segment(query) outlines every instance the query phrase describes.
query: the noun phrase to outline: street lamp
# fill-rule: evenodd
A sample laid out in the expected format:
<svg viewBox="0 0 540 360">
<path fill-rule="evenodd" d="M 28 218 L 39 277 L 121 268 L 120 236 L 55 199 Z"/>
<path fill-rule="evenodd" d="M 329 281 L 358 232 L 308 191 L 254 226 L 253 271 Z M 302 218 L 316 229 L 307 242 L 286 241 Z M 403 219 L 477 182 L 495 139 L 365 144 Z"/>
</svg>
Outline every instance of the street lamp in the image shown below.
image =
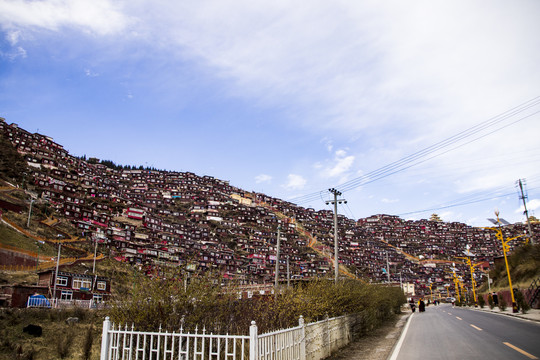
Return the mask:
<svg viewBox="0 0 540 360">
<path fill-rule="evenodd" d="M 497 219 L 487 219 L 491 222 L 497 225 L 499 227 L 495 228 L 487 227 L 489 229 L 496 231 L 497 238 L 501 241 L 508 279 L 510 290 L 511 297 L 512 301 L 512 309 L 513 313 L 518 313 L 517 306 L 514 296 L 513 290 L 507 257 L 507 253 L 510 249 L 510 246 L 507 244 L 512 241 L 525 235 L 520 235 L 512 238 L 508 238 L 505 242 L 504 235 L 501 229 L 501 223 L 505 225 L 510 225 L 507 221 L 499 217 L 499 212 L 497 209 L 495 212 Z"/>
<path fill-rule="evenodd" d="M 470 269 L 471 277 L 471 281 L 473 293 L 473 297 L 475 305 L 476 307 L 477 305 L 477 299 L 475 290 L 474 269 L 474 268 L 483 263 L 472 264 L 471 260 L 471 256 L 472 257 L 476 256 L 470 251 L 470 245 L 467 244 L 464 253 L 467 257 L 459 257 L 457 258 L 466 260 L 466 262 Z"/>
</svg>

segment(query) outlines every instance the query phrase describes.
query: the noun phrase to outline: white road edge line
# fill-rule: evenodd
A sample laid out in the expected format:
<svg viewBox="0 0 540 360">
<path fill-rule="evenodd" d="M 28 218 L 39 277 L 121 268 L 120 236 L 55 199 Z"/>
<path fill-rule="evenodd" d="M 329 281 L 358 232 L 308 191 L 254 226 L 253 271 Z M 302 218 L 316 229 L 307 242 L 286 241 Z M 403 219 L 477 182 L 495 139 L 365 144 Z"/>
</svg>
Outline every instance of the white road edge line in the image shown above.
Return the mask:
<svg viewBox="0 0 540 360">
<path fill-rule="evenodd" d="M 388 360 L 396 360 L 402 345 L 412 318 L 414 314 L 415 313 L 411 313 L 402 333 L 395 348 L 394 349 L 391 356 Z"/>
</svg>

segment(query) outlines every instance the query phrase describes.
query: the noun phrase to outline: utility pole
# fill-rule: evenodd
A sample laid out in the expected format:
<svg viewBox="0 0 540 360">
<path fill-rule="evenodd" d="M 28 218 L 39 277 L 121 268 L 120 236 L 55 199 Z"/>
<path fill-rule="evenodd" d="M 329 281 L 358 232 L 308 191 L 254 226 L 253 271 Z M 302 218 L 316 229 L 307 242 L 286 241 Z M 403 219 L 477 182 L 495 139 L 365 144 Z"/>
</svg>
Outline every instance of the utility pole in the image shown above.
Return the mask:
<svg viewBox="0 0 540 360">
<path fill-rule="evenodd" d="M 35 200 L 33 198 L 30 202 L 29 213 L 28 212 L 27 228 L 31 227 L 30 226 L 30 222 L 32 210 L 32 207 Z"/>
<path fill-rule="evenodd" d="M 94 237 L 95 243 L 94 255 L 93 264 L 93 270 L 92 272 L 95 276 L 95 272 L 96 258 L 97 254 L 98 238 L 96 237 Z"/>
<path fill-rule="evenodd" d="M 286 265 L 287 263 L 287 288 L 290 288 L 290 272 L 289 261 L 289 257 L 288 254 L 286 259 L 287 261 Z"/>
<path fill-rule="evenodd" d="M 334 201 L 326 201 L 326 204 L 334 204 L 334 257 L 335 279 L 335 285 L 338 281 L 339 272 L 338 251 L 338 234 L 337 207 L 338 201 L 341 205 L 341 203 L 347 203 L 347 201 L 343 199 L 338 200 L 338 196 L 343 194 L 334 188 L 328 189 L 334 196 Z"/>
<path fill-rule="evenodd" d="M 518 180 L 521 193 L 520 199 L 521 198 L 522 199 L 524 207 L 524 213 L 526 217 L 527 221 L 529 237 L 529 242 L 530 240 L 531 245 L 534 245 L 534 240 L 532 234 L 532 230 L 529 218 L 528 211 L 526 205 L 526 197 L 524 194 L 522 180 L 520 179 Z"/>
<path fill-rule="evenodd" d="M 274 291 L 277 296 L 278 283 L 279 277 L 279 268 L 280 248 L 280 235 L 281 225 L 278 225 L 277 241 L 276 256 L 275 276 L 275 280 Z"/>
<path fill-rule="evenodd" d="M 58 275 L 60 258 L 61 250 L 61 243 L 59 243 L 58 251 L 56 268 L 55 272 L 54 283 L 53 297 L 55 304 L 55 308 L 58 305 L 56 295 L 56 288 Z"/>
<path fill-rule="evenodd" d="M 388 256 L 388 252 L 386 252 L 386 262 L 387 278 L 387 282 L 390 283 L 390 272 Z"/>
</svg>

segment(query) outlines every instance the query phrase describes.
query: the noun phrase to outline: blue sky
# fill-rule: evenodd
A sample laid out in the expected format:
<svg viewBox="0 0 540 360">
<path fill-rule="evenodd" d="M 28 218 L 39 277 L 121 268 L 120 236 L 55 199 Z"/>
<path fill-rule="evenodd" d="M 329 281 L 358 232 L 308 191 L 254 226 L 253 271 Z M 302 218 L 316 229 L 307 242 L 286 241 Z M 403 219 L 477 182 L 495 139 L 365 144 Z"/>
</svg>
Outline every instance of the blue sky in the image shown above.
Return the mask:
<svg viewBox="0 0 540 360">
<path fill-rule="evenodd" d="M 477 226 L 486 226 L 496 207 L 511 222 L 524 220 L 515 181 L 525 178 L 530 210 L 536 217 L 540 202 L 540 41 L 539 2 L 535 0 L 499 1 L 303 1 L 156 1 L 68 0 L 28 1 L 0 0 L 0 116 L 30 131 L 49 135 L 72 154 L 92 156 L 122 164 L 145 165 L 167 170 L 189 171 L 230 181 L 233 186 L 264 193 L 317 209 L 328 208 L 324 201 L 330 199 L 329 188 L 343 189 L 348 203 L 338 210 L 354 219 L 387 212 L 411 219 L 427 218 L 435 212 L 446 221 L 458 221 Z M 373 172 L 478 125 L 478 133 L 411 161 L 404 161 L 394 174 L 378 179 Z M 484 122 L 522 104 L 527 104 L 489 128 Z"/>
</svg>

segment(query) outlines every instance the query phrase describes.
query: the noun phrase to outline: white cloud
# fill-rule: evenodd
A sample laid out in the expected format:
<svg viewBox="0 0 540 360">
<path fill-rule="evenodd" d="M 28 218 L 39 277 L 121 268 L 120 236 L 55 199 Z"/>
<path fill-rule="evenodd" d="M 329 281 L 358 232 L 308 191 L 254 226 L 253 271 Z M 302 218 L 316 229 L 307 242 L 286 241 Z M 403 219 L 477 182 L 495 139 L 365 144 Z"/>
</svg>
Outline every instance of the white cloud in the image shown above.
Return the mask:
<svg viewBox="0 0 540 360">
<path fill-rule="evenodd" d="M 337 150 L 335 153 L 335 157 L 334 159 L 335 165 L 328 170 L 327 175 L 330 177 L 335 177 L 344 176 L 351 168 L 355 160 L 355 156 L 351 155 L 347 156 L 347 152 L 344 150 Z"/>
<path fill-rule="evenodd" d="M 502 100 L 501 108 L 530 95 L 520 82 L 530 75 L 540 81 L 536 65 L 540 52 L 529 45 L 526 39 L 539 28 L 533 13 L 539 8 L 535 1 L 525 1 L 518 7 L 500 2 L 486 10 L 469 1 L 457 1 L 450 3 L 416 1 L 404 3 L 399 1 L 377 2 L 328 2 L 312 0 L 308 7 L 286 1 L 262 2 L 215 0 L 197 3 L 154 2 L 151 8 L 141 7 L 157 41 L 164 45 L 181 46 L 183 54 L 188 53 L 218 70 L 222 76 L 233 80 L 243 94 L 251 94 L 260 101 L 272 103 L 281 102 L 284 95 L 294 103 L 315 109 L 305 120 L 307 124 L 321 128 L 352 132 L 394 122 L 398 115 L 403 129 L 419 123 L 444 132 L 437 124 L 453 113 L 459 116 L 451 118 L 459 125 L 470 122 L 455 110 L 466 108 L 468 114 L 481 114 L 493 104 L 493 99 Z M 519 92 L 512 96 L 500 85 L 501 81 Z"/>
<path fill-rule="evenodd" d="M 528 211 L 532 211 L 536 210 L 540 208 L 540 199 L 533 199 L 527 202 L 527 209 Z M 518 209 L 515 210 L 515 213 L 523 214 L 524 212 L 524 208 L 522 204 Z"/>
<path fill-rule="evenodd" d="M 0 51 L 0 56 L 8 59 L 12 61 L 18 58 L 25 58 L 27 57 L 27 53 L 25 49 L 22 47 L 18 46 L 11 50 L 12 51 L 4 52 Z"/>
<path fill-rule="evenodd" d="M 390 203 L 395 203 L 399 202 L 399 199 L 393 199 L 384 198 L 381 200 L 383 203 L 392 204 Z"/>
<path fill-rule="evenodd" d="M 99 73 L 93 72 L 93 71 L 89 69 L 85 69 L 84 71 L 86 76 L 91 77 L 98 77 L 99 75 Z"/>
<path fill-rule="evenodd" d="M 288 182 L 283 186 L 288 190 L 299 190 L 303 189 L 307 182 L 301 175 L 293 174 L 289 174 L 288 177 Z"/>
<path fill-rule="evenodd" d="M 21 36 L 21 32 L 18 30 L 14 31 L 8 31 L 6 35 L 6 39 L 7 39 L 11 46 L 15 46 L 18 42 Z"/>
<path fill-rule="evenodd" d="M 321 142 L 322 143 L 324 144 L 328 152 L 332 152 L 333 148 L 333 144 L 332 140 L 331 140 L 326 137 L 322 139 Z"/>
<path fill-rule="evenodd" d="M 529 201 L 527 205 L 528 210 L 536 210 L 540 208 L 540 199 L 534 199 L 530 201 Z"/>
<path fill-rule="evenodd" d="M 55 0 L 27 1 L 5 0 L 0 3 L 0 22 L 3 28 L 40 28 L 58 32 L 63 27 L 73 27 L 83 31 L 99 35 L 109 35 L 118 33 L 124 29 L 131 20 L 119 10 L 113 2 L 108 0 Z"/>
<path fill-rule="evenodd" d="M 455 216 L 453 211 L 445 211 L 438 214 L 440 218 L 444 221 L 448 221 L 448 219 L 450 219 L 454 216 Z"/>
<path fill-rule="evenodd" d="M 267 183 L 271 181 L 272 180 L 272 176 L 265 174 L 260 174 L 255 177 L 255 181 L 257 184 L 262 183 Z"/>
</svg>

